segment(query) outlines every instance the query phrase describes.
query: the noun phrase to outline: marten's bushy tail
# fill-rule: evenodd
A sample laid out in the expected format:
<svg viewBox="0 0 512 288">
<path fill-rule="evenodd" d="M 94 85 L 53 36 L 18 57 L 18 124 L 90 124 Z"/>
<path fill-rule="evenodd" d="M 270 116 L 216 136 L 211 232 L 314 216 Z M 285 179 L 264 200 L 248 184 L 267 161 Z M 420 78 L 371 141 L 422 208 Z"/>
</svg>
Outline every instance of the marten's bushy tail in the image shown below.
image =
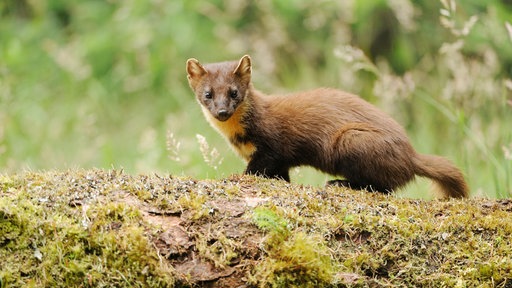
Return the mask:
<svg viewBox="0 0 512 288">
<path fill-rule="evenodd" d="M 430 155 L 417 154 L 415 160 L 415 172 L 417 175 L 426 177 L 432 179 L 438 186 L 440 191 L 443 195 L 443 197 L 460 198 L 468 197 L 469 189 L 461 171 L 457 168 L 448 160 L 442 157 Z"/>
</svg>

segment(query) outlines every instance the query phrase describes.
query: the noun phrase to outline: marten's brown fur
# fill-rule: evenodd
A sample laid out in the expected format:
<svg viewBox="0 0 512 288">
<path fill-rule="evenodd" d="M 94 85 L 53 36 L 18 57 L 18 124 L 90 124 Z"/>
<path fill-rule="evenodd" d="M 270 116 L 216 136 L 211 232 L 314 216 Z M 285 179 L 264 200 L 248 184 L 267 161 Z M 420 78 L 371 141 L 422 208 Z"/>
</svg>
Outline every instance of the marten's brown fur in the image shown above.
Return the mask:
<svg viewBox="0 0 512 288">
<path fill-rule="evenodd" d="M 468 197 L 468 188 L 461 172 L 451 163 L 443 157 L 417 154 L 410 143 L 403 128 L 390 117 L 369 103 L 354 95 L 334 89 L 322 89 L 282 96 L 267 96 L 254 89 L 251 83 L 251 60 L 249 56 L 243 56 L 240 61 L 226 62 L 202 65 L 195 59 L 189 59 L 186 63 L 189 83 L 203 109 L 206 118 L 231 144 L 234 148 L 248 163 L 245 173 L 281 179 L 289 181 L 289 169 L 296 166 L 309 165 L 329 174 L 343 177 L 347 180 L 336 180 L 329 183 L 347 186 L 358 189 L 366 188 L 370 190 L 388 193 L 405 185 L 417 175 L 431 178 L 440 186 L 443 196 L 459 198 Z"/>
</svg>

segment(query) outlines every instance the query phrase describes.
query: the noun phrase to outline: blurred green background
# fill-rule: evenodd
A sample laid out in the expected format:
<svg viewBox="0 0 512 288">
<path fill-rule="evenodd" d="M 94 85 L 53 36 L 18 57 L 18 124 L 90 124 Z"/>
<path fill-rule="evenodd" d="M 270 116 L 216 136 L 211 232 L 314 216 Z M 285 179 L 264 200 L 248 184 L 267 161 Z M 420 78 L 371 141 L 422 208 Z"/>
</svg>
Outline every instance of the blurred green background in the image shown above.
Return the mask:
<svg viewBox="0 0 512 288">
<path fill-rule="evenodd" d="M 5 174 L 25 170 L 48 170 L 72 168 L 122 168 L 131 173 L 167 173 L 203 178 L 219 178 L 243 171 L 244 165 L 204 119 L 186 80 L 185 61 L 193 56 L 204 63 L 238 59 L 246 53 L 253 57 L 254 85 L 267 94 L 284 93 L 324 86 L 333 87 L 356 93 L 384 110 L 405 126 L 413 144 L 420 153 L 444 155 L 453 161 L 465 172 L 474 196 L 507 197 L 512 193 L 511 161 L 512 155 L 512 2 L 508 0 L 469 0 L 461 1 L 405 0 L 345 1 L 271 0 L 249 1 L 227 0 L 204 1 L 190 0 L 2 0 L 0 5 L 0 168 Z M 292 181 L 320 186 L 328 177 L 312 169 L 294 169 Z M 418 181 L 399 194 L 414 197 L 429 197 L 427 181 Z M 197 138 L 196 133 L 204 136 L 207 143 Z"/>
</svg>

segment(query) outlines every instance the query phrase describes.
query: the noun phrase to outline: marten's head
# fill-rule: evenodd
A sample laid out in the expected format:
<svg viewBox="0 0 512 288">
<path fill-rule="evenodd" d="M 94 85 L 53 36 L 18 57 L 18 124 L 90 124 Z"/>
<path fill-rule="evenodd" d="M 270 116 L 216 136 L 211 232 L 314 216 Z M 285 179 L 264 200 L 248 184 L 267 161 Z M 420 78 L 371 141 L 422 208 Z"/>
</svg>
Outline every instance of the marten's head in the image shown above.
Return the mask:
<svg viewBox="0 0 512 288">
<path fill-rule="evenodd" d="M 187 65 L 188 81 L 198 100 L 214 117 L 220 121 L 225 121 L 229 119 L 244 100 L 249 91 L 251 79 L 251 60 L 249 56 L 245 55 L 238 61 L 217 63 L 201 65 L 198 60 L 192 58 L 187 61 Z"/>
</svg>

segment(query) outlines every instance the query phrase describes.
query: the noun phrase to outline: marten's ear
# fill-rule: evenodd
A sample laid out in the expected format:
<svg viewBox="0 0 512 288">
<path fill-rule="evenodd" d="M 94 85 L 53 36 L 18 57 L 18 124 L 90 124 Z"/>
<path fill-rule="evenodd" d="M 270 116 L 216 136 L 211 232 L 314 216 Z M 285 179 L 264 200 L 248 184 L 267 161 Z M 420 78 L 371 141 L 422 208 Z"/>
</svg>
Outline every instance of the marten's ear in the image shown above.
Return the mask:
<svg viewBox="0 0 512 288">
<path fill-rule="evenodd" d="M 195 86 L 196 81 L 197 81 L 202 77 L 208 73 L 205 68 L 201 65 L 197 59 L 192 58 L 187 60 L 187 64 L 186 66 L 187 72 L 187 76 L 189 83 L 192 88 Z"/>
<path fill-rule="evenodd" d="M 251 74 L 251 60 L 250 56 L 246 55 L 245 54 L 240 60 L 238 65 L 234 71 L 233 74 L 239 77 L 248 82 L 250 82 Z"/>
</svg>

